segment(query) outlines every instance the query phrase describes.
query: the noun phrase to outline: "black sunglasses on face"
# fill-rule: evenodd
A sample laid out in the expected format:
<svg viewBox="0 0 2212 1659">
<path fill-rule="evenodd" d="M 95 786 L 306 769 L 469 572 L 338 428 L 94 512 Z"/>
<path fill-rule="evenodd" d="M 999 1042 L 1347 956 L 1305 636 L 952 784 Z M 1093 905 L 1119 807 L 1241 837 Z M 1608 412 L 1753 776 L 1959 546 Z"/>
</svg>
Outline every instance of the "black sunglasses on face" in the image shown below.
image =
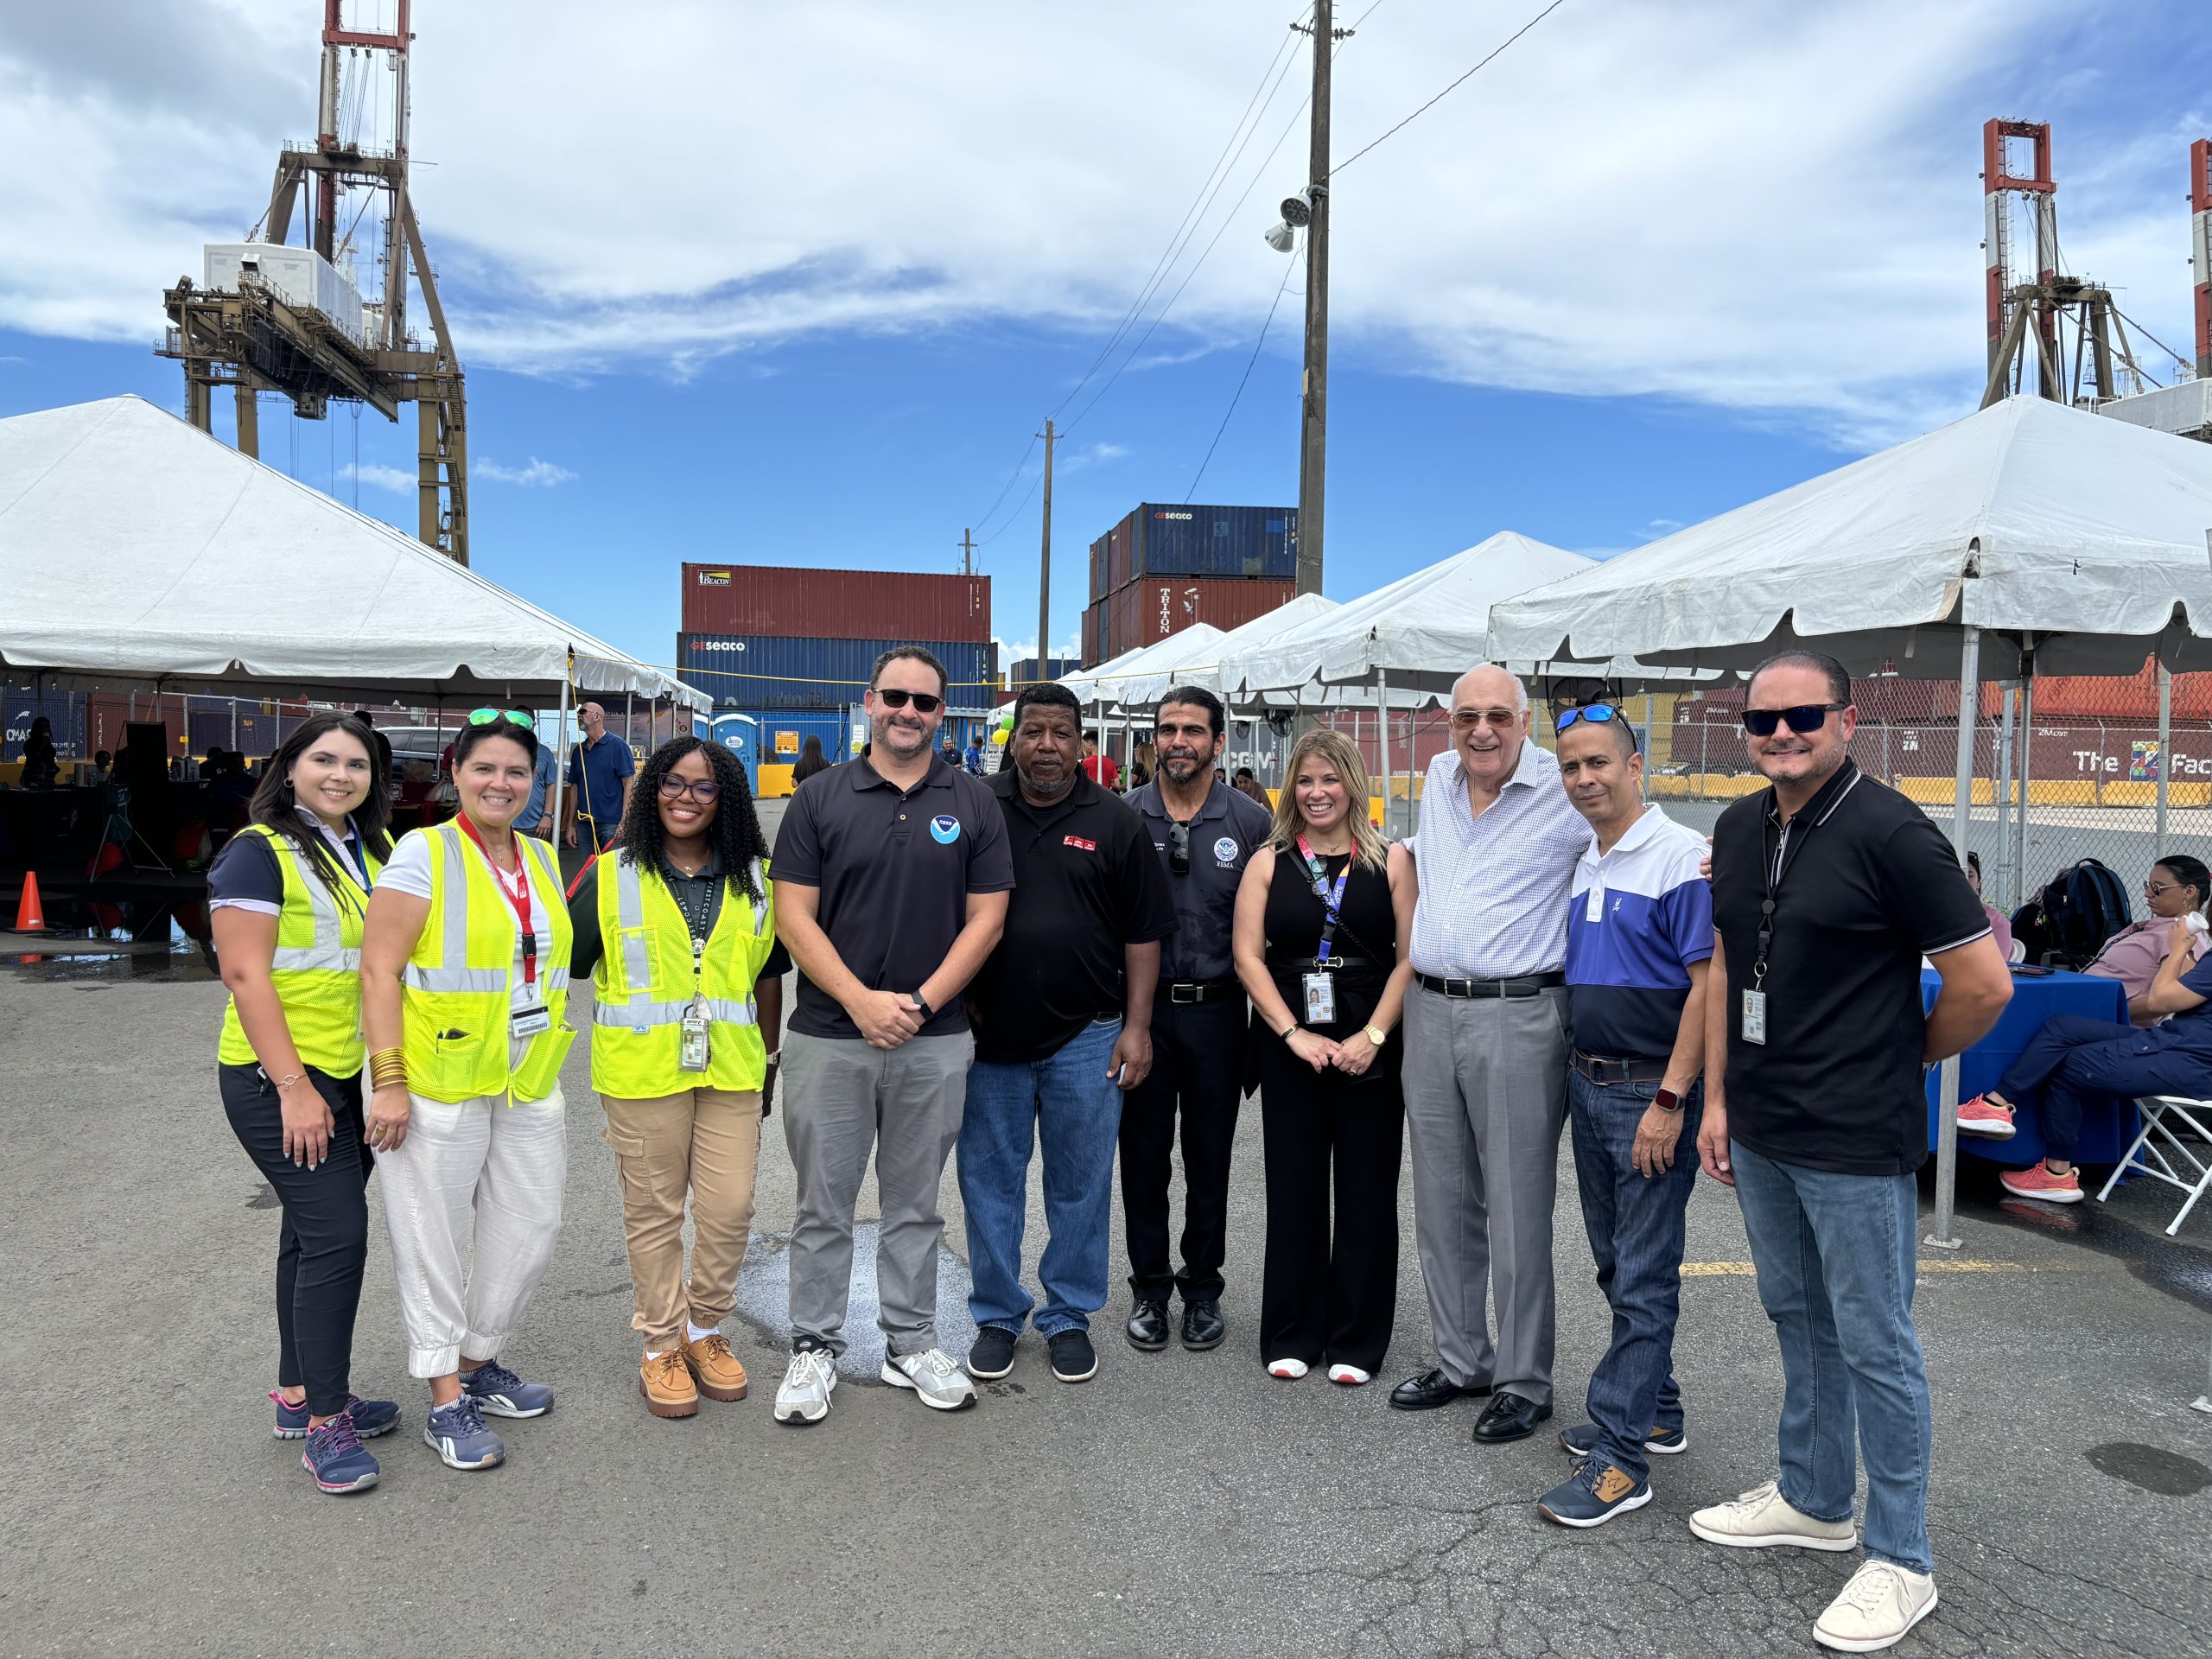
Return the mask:
<svg viewBox="0 0 2212 1659">
<path fill-rule="evenodd" d="M 1181 822 L 1172 822 L 1170 827 L 1169 865 L 1173 874 L 1187 874 L 1190 869 L 1190 830 L 1188 824 Z"/>
<path fill-rule="evenodd" d="M 1751 734 L 1763 738 L 1774 735 L 1779 723 L 1786 722 L 1791 731 L 1802 735 L 1816 731 L 1824 725 L 1828 715 L 1849 708 L 1848 702 L 1832 702 L 1825 704 L 1801 705 L 1782 709 L 1745 709 L 1741 715 L 1743 726 Z"/>
<path fill-rule="evenodd" d="M 944 698 L 940 696 L 910 692 L 897 689 L 877 690 L 874 695 L 888 709 L 896 709 L 906 708 L 910 702 L 918 712 L 925 715 L 936 713 L 944 706 Z"/>
</svg>

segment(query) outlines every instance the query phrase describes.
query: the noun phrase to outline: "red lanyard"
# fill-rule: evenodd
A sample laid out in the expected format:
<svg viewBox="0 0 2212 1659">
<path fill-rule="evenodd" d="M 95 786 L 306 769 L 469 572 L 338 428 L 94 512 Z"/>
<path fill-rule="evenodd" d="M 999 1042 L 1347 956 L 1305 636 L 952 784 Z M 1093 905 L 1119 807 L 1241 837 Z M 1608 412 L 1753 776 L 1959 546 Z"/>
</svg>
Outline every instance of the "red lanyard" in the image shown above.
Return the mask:
<svg viewBox="0 0 2212 1659">
<path fill-rule="evenodd" d="M 518 890 L 509 887 L 504 874 L 490 857 L 480 832 L 465 813 L 457 815 L 461 828 L 483 855 L 499 889 L 518 917 L 525 985 L 535 986 L 537 945 L 533 923 L 527 858 L 521 853 L 518 841 L 514 843 L 519 877 Z"/>
</svg>

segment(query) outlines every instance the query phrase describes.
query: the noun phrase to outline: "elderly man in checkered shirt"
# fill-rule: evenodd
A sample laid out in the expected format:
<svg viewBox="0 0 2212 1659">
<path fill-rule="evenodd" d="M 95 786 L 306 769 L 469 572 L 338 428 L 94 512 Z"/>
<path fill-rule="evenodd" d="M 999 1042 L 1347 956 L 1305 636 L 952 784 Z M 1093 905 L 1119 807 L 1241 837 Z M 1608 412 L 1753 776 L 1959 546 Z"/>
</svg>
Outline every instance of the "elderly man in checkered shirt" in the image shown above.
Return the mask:
<svg viewBox="0 0 2212 1659">
<path fill-rule="evenodd" d="M 1519 1440 L 1551 1415 L 1554 1313 L 1551 1231 L 1571 1031 L 1564 970 L 1571 879 L 1590 833 L 1561 786 L 1558 762 L 1530 740 L 1527 690 L 1503 668 L 1471 670 L 1452 689 L 1451 748 L 1428 767 L 1414 849 L 1420 891 L 1410 949 L 1416 976 L 1406 1003 L 1403 1081 L 1414 1185 L 1418 1249 L 1428 1298 L 1437 1365 L 1393 1390 L 1391 1405 L 1408 1411 L 1438 1408 L 1463 1395 L 1492 1395 L 1471 1432 L 1478 1443 Z M 1486 1318 L 1487 1292 L 1495 1287 L 1496 1342 Z"/>
</svg>

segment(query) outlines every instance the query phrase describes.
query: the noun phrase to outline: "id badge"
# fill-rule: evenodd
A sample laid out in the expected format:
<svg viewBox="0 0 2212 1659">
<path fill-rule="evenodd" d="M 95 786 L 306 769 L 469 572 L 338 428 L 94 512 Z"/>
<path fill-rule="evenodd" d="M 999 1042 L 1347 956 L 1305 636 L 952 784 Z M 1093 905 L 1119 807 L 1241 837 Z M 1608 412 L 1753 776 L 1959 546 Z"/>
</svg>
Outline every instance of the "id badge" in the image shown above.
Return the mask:
<svg viewBox="0 0 2212 1659">
<path fill-rule="evenodd" d="M 1605 899 L 1605 891 L 1602 885 L 1593 884 L 1586 892 L 1585 918 L 1586 923 L 1594 925 L 1602 923 Z"/>
<path fill-rule="evenodd" d="M 1745 988 L 1741 994 L 1742 1001 L 1741 1036 L 1746 1043 L 1763 1046 L 1767 1042 L 1766 995 L 1762 989 Z"/>
<path fill-rule="evenodd" d="M 512 1011 L 511 1033 L 515 1037 L 533 1037 L 549 1031 L 551 1025 L 550 1014 L 543 1004 L 534 1002 L 525 1006 L 515 1006 Z"/>
<path fill-rule="evenodd" d="M 1306 1007 L 1305 1019 L 1308 1025 L 1326 1025 L 1334 1023 L 1336 1017 L 1334 1001 L 1333 974 L 1324 971 L 1306 973 L 1302 977 Z"/>
<path fill-rule="evenodd" d="M 709 1068 L 710 1050 L 708 1011 L 703 1002 L 695 998 L 682 1018 L 679 1054 L 679 1070 L 702 1073 Z"/>
</svg>

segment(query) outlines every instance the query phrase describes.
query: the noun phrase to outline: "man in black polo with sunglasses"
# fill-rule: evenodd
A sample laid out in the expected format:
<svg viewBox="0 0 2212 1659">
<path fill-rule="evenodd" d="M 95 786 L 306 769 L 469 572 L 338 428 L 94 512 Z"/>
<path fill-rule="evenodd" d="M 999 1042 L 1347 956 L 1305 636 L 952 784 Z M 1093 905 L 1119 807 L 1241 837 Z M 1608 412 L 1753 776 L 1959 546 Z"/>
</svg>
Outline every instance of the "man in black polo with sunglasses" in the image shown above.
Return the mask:
<svg viewBox="0 0 2212 1659">
<path fill-rule="evenodd" d="M 1220 1311 L 1232 1141 L 1243 1088 L 1248 1004 L 1231 963 L 1234 900 L 1246 863 L 1271 832 L 1268 812 L 1214 777 L 1225 738 L 1225 715 L 1220 699 L 1204 689 L 1186 686 L 1169 690 L 1154 716 L 1155 778 L 1127 796 L 1166 864 L 1179 927 L 1164 943 L 1152 1022 L 1154 1070 L 1124 1102 L 1120 1139 L 1123 1206 L 1135 1306 L 1125 1332 L 1131 1344 L 1147 1352 L 1164 1349 L 1169 1340 L 1168 1300 L 1178 1290 L 1183 1303 L 1181 1343 L 1192 1351 L 1216 1348 L 1227 1333 Z M 1186 1192 L 1179 1274 L 1171 1257 L 1169 1190 L 1179 1115 Z"/>
</svg>

